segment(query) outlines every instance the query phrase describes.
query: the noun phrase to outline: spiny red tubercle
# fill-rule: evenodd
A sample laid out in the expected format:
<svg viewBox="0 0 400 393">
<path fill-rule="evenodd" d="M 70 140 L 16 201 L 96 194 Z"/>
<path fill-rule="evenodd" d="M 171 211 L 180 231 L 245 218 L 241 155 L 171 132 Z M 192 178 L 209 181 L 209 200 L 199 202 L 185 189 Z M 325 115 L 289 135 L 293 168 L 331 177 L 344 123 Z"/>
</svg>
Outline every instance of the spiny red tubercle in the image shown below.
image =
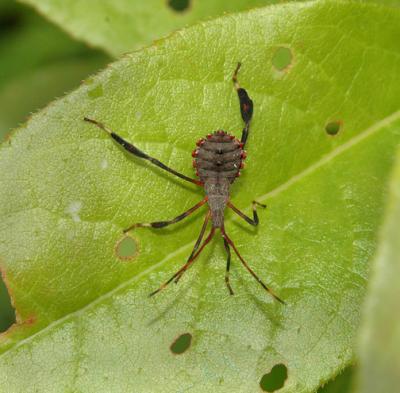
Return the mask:
<svg viewBox="0 0 400 393">
<path fill-rule="evenodd" d="M 236 138 L 235 141 L 235 142 L 241 149 L 242 147 L 243 149 L 244 145 L 240 140 Z"/>
</svg>

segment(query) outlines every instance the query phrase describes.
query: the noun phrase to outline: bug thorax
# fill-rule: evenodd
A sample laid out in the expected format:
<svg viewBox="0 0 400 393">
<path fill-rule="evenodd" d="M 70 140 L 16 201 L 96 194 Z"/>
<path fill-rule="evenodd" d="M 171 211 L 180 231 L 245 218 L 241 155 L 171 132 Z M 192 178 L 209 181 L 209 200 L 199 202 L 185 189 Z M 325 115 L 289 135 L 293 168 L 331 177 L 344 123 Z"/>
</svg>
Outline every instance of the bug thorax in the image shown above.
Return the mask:
<svg viewBox="0 0 400 393">
<path fill-rule="evenodd" d="M 232 184 L 236 177 L 240 176 L 240 171 L 244 166 L 243 160 L 247 157 L 243 149 L 243 145 L 238 139 L 222 130 L 218 130 L 197 142 L 197 146 L 192 155 L 194 159 L 193 164 L 196 170 L 196 174 L 204 184 L 209 179 L 226 179 Z"/>
</svg>

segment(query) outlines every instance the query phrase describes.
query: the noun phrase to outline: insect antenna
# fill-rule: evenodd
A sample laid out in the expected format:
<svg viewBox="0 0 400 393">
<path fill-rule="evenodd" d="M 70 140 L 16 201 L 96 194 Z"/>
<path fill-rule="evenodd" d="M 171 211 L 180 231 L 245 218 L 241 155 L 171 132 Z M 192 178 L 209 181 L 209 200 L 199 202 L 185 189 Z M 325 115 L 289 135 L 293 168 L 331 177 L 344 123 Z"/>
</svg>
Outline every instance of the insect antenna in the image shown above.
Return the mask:
<svg viewBox="0 0 400 393">
<path fill-rule="evenodd" d="M 222 235 L 225 241 L 231 246 L 238 257 L 244 266 L 257 282 L 275 299 L 281 303 L 286 304 L 282 299 L 281 299 L 268 287 L 264 283 L 256 274 L 250 267 L 240 254 L 232 240 L 230 239 L 226 233 L 224 228 L 222 226 L 221 231 Z"/>
</svg>

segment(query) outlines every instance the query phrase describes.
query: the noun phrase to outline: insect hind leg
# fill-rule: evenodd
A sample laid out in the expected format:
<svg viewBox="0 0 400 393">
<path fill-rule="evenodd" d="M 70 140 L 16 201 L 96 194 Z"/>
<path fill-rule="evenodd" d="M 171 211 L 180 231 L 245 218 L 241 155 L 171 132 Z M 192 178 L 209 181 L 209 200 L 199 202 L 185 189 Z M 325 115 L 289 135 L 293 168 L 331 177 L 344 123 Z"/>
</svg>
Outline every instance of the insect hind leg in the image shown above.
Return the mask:
<svg viewBox="0 0 400 393">
<path fill-rule="evenodd" d="M 233 249 L 236 254 L 243 265 L 258 283 L 276 300 L 283 304 L 287 304 L 275 294 L 256 274 L 250 267 L 240 254 L 232 240 L 229 238 L 224 229 L 225 228 L 221 228 L 222 236 Z"/>
<path fill-rule="evenodd" d="M 256 201 L 253 201 L 252 203 L 253 219 L 252 219 L 242 212 L 237 208 L 229 201 L 228 200 L 227 206 L 230 208 L 237 214 L 247 222 L 251 225 L 256 226 L 258 226 L 259 222 L 259 218 L 256 210 L 258 206 L 259 207 L 266 208 L 266 205 L 260 203 Z"/>
<path fill-rule="evenodd" d="M 230 295 L 234 295 L 233 289 L 232 288 L 230 284 L 230 279 L 229 275 L 230 271 L 231 255 L 229 244 L 225 238 L 224 239 L 224 246 L 227 252 L 227 261 L 225 278 L 225 282 L 227 287 L 230 294 Z"/>
<path fill-rule="evenodd" d="M 211 240 L 214 235 L 216 229 L 212 228 L 208 236 L 204 241 L 200 248 L 199 247 L 204 235 L 210 216 L 210 210 L 206 216 L 204 223 L 199 236 L 193 249 L 192 252 L 187 261 L 179 270 L 156 290 L 151 293 L 150 296 L 153 296 L 158 293 L 167 286 L 174 280 L 178 282 L 181 277 L 184 273 L 193 263 L 204 248 Z"/>
</svg>

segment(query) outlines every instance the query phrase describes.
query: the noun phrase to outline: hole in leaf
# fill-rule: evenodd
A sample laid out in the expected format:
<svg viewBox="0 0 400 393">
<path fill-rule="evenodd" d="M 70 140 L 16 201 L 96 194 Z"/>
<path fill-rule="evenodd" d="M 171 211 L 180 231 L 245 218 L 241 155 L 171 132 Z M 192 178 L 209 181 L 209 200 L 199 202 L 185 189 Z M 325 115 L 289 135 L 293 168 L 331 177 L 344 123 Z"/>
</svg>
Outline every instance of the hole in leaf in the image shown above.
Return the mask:
<svg viewBox="0 0 400 393">
<path fill-rule="evenodd" d="M 192 336 L 190 333 L 186 333 L 181 335 L 174 341 L 170 347 L 171 351 L 175 354 L 181 354 L 185 352 L 190 346 L 191 344 Z"/>
<path fill-rule="evenodd" d="M 283 364 L 279 364 L 274 366 L 270 372 L 266 374 L 264 374 L 260 381 L 260 385 L 263 391 L 270 392 L 274 392 L 282 388 L 287 378 L 287 367 Z"/>
<path fill-rule="evenodd" d="M 12 325 L 16 322 L 16 318 L 15 311 L 12 305 L 10 296 L 4 280 L 5 280 L 4 272 L 2 270 L 2 276 L 0 279 L 0 332 L 4 332 Z"/>
<path fill-rule="evenodd" d="M 190 4 L 190 0 L 168 0 L 168 6 L 174 10 L 175 11 L 179 12 L 183 12 L 189 8 Z"/>
<path fill-rule="evenodd" d="M 286 69 L 291 65 L 293 57 L 292 51 L 289 48 L 285 47 L 280 47 L 278 48 L 277 48 L 273 56 L 272 61 L 273 65 L 278 71 L 282 71 Z"/>
<path fill-rule="evenodd" d="M 333 135 L 337 135 L 341 128 L 341 121 L 333 121 L 326 124 L 325 129 L 328 135 L 335 136 Z"/>
<path fill-rule="evenodd" d="M 118 241 L 115 248 L 115 252 L 117 257 L 122 260 L 130 260 L 134 258 L 137 254 L 138 252 L 138 248 L 137 241 L 132 237 L 127 235 L 122 238 L 122 239 Z"/>
</svg>

